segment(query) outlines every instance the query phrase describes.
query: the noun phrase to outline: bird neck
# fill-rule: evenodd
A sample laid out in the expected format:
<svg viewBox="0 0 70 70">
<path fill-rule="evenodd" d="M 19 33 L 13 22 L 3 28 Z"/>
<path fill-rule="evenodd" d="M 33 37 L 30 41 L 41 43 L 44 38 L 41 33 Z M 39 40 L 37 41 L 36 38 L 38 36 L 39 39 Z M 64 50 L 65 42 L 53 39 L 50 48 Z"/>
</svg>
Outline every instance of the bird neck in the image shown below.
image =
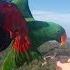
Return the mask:
<svg viewBox="0 0 70 70">
<path fill-rule="evenodd" d="M 27 21 L 32 20 L 33 20 L 33 17 L 29 8 L 28 1 L 29 0 L 12 0 L 11 2 L 15 4 L 16 4 L 16 5 L 19 9 L 23 15 L 24 17 Z"/>
</svg>

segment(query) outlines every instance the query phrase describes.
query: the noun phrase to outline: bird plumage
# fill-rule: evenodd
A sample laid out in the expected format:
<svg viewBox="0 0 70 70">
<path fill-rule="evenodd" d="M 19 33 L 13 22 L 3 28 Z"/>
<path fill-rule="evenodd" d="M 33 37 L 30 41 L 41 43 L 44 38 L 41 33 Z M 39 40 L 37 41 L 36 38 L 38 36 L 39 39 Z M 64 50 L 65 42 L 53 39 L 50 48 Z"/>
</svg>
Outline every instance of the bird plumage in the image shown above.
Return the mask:
<svg viewBox="0 0 70 70">
<path fill-rule="evenodd" d="M 55 40 L 57 41 L 60 42 L 60 39 L 63 34 L 66 35 L 66 33 L 63 27 L 61 27 L 60 25 L 57 24 L 52 22 L 43 22 L 43 21 L 39 21 L 34 19 L 34 17 L 32 16 L 30 9 L 29 9 L 29 6 L 28 6 L 28 0 L 21 0 L 20 2 L 19 0 L 11 0 L 12 3 L 14 3 L 19 9 L 21 11 L 23 17 L 23 15 L 27 22 L 28 23 L 28 26 L 30 30 L 32 28 L 32 31 L 33 31 L 32 34 L 30 37 L 33 37 L 33 34 L 35 36 L 36 35 L 36 37 L 38 36 L 35 33 L 33 33 L 34 31 L 37 31 L 36 33 L 40 31 L 40 32 L 43 31 L 44 34 L 41 35 L 44 36 L 44 37 L 41 37 L 41 38 L 44 38 L 45 36 L 46 35 L 46 37 L 47 39 L 46 39 L 46 42 L 47 40 Z M 33 30 L 34 28 L 38 28 L 36 30 Z M 45 39 L 42 39 L 42 41 L 45 40 Z M 42 29 L 38 27 L 42 27 Z M 24 14 L 23 12 L 25 12 Z M 47 31 L 46 29 L 48 29 Z M 38 44 L 40 44 L 40 42 Z M 46 26 L 49 25 L 49 26 Z M 31 31 L 30 34 L 31 34 Z M 44 33 L 47 33 L 47 34 Z M 30 38 L 33 39 L 33 38 Z M 26 13 L 28 13 L 26 14 Z M 28 16 L 26 17 L 26 16 Z M 50 24 L 50 23 L 52 23 Z M 46 28 L 44 29 L 44 28 Z M 38 29 L 38 31 L 37 30 Z M 55 33 L 54 32 L 55 32 Z M 39 33 L 40 34 L 40 33 Z M 40 36 L 39 37 L 40 37 Z M 36 38 L 37 39 L 37 38 Z"/>
<path fill-rule="evenodd" d="M 8 56 L 7 56 L 3 66 L 3 70 L 5 70 L 7 66 L 5 65 L 9 65 L 9 62 L 11 62 L 11 63 L 13 66 L 10 65 L 9 67 L 10 69 L 8 70 L 12 70 L 12 69 L 14 66 L 15 64 L 18 68 L 19 67 L 25 63 L 23 62 L 29 62 L 34 59 L 39 57 L 40 55 L 41 57 L 40 51 L 39 53 L 37 48 L 45 42 L 48 41 L 53 40 L 57 40 L 55 41 L 61 42 L 61 36 L 65 35 L 64 34 L 66 35 L 64 28 L 63 28 L 59 25 L 55 23 L 50 22 L 38 21 L 34 19 L 30 11 L 28 4 L 28 0 L 12 0 L 9 2 L 1 2 L 0 5 L 0 11 L 5 14 L 5 23 L 3 27 L 5 31 L 6 30 L 7 33 L 10 33 L 10 37 L 13 41 L 14 39 L 13 44 L 13 52 L 12 50 Z M 7 61 L 11 59 L 13 58 L 14 65 L 12 62 L 12 61 Z M 12 55 L 13 53 L 14 58 L 11 56 L 9 55 Z"/>
</svg>

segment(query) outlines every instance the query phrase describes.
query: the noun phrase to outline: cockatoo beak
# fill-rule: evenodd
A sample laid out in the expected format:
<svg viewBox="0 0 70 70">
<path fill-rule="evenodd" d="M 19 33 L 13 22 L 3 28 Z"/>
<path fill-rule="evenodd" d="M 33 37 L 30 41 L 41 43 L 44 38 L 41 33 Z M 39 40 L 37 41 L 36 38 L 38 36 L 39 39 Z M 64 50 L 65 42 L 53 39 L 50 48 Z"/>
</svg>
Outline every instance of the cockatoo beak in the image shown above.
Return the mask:
<svg viewBox="0 0 70 70">
<path fill-rule="evenodd" d="M 67 43 L 67 35 L 65 34 L 64 33 L 61 37 L 61 41 L 60 45 L 63 46 Z"/>
</svg>

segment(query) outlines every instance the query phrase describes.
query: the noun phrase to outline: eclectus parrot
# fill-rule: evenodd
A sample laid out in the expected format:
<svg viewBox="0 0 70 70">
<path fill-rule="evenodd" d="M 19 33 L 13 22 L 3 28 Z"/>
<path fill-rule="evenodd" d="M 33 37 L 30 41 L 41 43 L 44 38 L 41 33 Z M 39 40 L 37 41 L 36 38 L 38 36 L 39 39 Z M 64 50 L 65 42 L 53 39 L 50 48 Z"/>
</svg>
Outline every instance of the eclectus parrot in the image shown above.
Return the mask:
<svg viewBox="0 0 70 70">
<path fill-rule="evenodd" d="M 54 40 L 58 41 L 60 43 L 64 44 L 66 41 L 66 33 L 64 29 L 64 28 L 59 25 L 55 23 L 49 22 L 38 21 L 34 20 L 34 19 L 29 9 L 28 4 L 28 0 L 13 0 L 9 2 L 4 1 L 6 2 L 0 2 L 0 15 L 1 13 L 0 17 L 1 21 L 0 22 L 0 26 L 3 31 L 5 35 L 6 36 L 1 35 L 4 36 L 0 38 L 0 39 L 3 38 L 1 39 L 5 41 L 1 43 L 2 42 L 0 42 L 2 46 L 1 47 L 0 49 L 2 49 L 1 51 L 8 47 L 12 41 L 12 46 L 11 50 L 8 55 L 4 61 L 3 65 L 2 69 L 3 67 L 3 70 L 10 70 L 14 69 L 15 70 L 16 67 L 20 67 L 22 65 L 26 62 L 28 63 L 34 59 L 37 58 L 41 57 L 41 55 L 37 48 L 45 42 L 47 41 Z M 6 44 L 8 45 L 4 45 L 4 43 Z M 1 34 L 3 34 L 2 31 Z M 4 49 L 1 48 L 3 47 Z"/>
<path fill-rule="evenodd" d="M 10 0 L 11 3 L 14 3 L 19 9 L 21 11 L 22 15 L 26 20 L 28 24 L 28 27 L 29 27 L 30 31 L 29 33 L 30 33 L 30 36 L 32 40 L 32 42 L 34 41 L 35 42 L 35 40 L 37 40 L 38 39 L 39 40 L 39 38 L 42 39 L 39 41 L 39 45 L 41 40 L 44 42 L 43 40 L 49 41 L 49 40 L 55 40 L 61 43 L 61 45 L 65 44 L 67 38 L 66 33 L 63 27 L 61 27 L 60 25 L 57 24 L 52 22 L 43 22 L 43 21 L 38 21 L 34 19 L 34 17 L 32 16 L 31 11 L 30 12 L 29 5 L 28 5 L 28 0 Z M 43 40 L 42 40 L 43 37 Z M 36 43 L 33 43 L 36 44 Z M 37 46 L 38 46 L 38 43 Z"/>
</svg>

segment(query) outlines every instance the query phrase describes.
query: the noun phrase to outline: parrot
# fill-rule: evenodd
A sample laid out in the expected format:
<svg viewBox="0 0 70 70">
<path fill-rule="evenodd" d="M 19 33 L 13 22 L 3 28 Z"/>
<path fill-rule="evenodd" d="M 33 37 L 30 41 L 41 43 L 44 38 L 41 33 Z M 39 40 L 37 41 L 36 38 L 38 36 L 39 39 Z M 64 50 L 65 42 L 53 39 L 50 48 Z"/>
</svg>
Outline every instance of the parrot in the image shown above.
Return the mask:
<svg viewBox="0 0 70 70">
<path fill-rule="evenodd" d="M 39 21 L 34 19 L 34 17 L 32 15 L 31 11 L 30 12 L 29 5 L 28 5 L 28 0 L 21 0 L 19 1 L 19 0 L 10 0 L 11 3 L 14 3 L 19 9 L 21 11 L 23 17 L 24 16 L 25 19 L 27 22 L 30 31 L 29 33 L 32 40 L 33 44 L 31 45 L 36 44 L 35 46 L 37 45 L 38 46 L 38 44 L 40 44 L 41 39 L 44 42 L 43 40 L 46 40 L 49 41 L 49 40 L 55 40 L 59 42 L 61 42 L 61 45 L 65 44 L 67 38 L 66 33 L 63 27 L 61 26 L 60 25 L 53 22 L 45 22 L 45 21 Z M 38 44 L 34 43 L 34 42 L 37 42 Z M 45 39 L 45 36 L 46 36 L 46 39 Z M 39 40 L 39 43 L 38 43 L 38 40 Z M 41 38 L 39 39 L 39 38 Z M 37 40 L 35 41 L 35 40 Z M 42 38 L 43 38 L 43 39 Z M 40 46 L 40 45 L 39 46 Z"/>
<path fill-rule="evenodd" d="M 67 38 L 65 30 L 63 27 L 57 24 L 52 22 L 38 21 L 34 19 L 30 11 L 28 4 L 28 0 L 13 0 L 9 2 L 3 1 L 4 2 L 0 2 L 0 28 L 2 29 L 1 32 L 2 30 L 1 34 L 3 37 L 0 36 L 0 40 L 1 38 L 3 39 L 1 40 L 0 41 L 1 45 L 2 45 L 0 48 L 1 51 L 6 50 L 4 49 L 8 48 L 9 45 L 12 44 L 11 51 L 10 49 L 9 53 L 4 61 L 2 68 L 2 70 L 15 70 L 15 68 L 17 68 L 21 66 L 26 62 L 28 63 L 32 61 L 32 60 L 37 58 L 38 60 L 41 56 L 41 55 L 37 48 L 45 42 L 47 41 L 54 40 L 55 40 L 62 44 L 65 44 Z M 2 40 L 6 40 L 3 42 L 1 42 Z M 4 44 L 5 42 L 6 44 L 6 45 Z M 4 35 L 6 36 L 3 36 Z"/>
</svg>

